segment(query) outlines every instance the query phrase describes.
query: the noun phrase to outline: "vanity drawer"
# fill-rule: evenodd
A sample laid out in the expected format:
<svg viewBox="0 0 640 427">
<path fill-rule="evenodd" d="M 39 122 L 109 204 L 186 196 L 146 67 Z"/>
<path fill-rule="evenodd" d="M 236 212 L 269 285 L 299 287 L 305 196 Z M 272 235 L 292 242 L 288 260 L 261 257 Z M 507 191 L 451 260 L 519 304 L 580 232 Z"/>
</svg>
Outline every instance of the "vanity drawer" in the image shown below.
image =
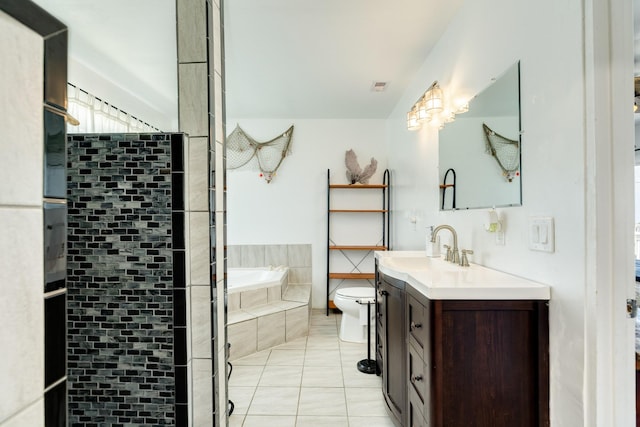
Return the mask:
<svg viewBox="0 0 640 427">
<path fill-rule="evenodd" d="M 421 356 L 412 345 L 409 345 L 408 360 L 407 362 L 408 384 L 409 391 L 413 390 L 422 403 L 422 408 L 424 405 L 427 388 L 427 377 L 425 374 L 425 365 Z"/>
<path fill-rule="evenodd" d="M 423 416 L 424 402 L 420 399 L 415 391 L 412 387 L 409 387 L 408 399 L 407 418 L 407 427 L 427 427 L 428 425 Z"/>
<path fill-rule="evenodd" d="M 428 334 L 427 322 L 426 322 L 428 314 L 428 307 L 426 307 L 412 296 L 408 294 L 407 301 L 407 333 L 411 344 L 413 344 L 416 349 L 421 349 L 420 356 L 424 359 L 424 350 L 427 346 Z"/>
</svg>

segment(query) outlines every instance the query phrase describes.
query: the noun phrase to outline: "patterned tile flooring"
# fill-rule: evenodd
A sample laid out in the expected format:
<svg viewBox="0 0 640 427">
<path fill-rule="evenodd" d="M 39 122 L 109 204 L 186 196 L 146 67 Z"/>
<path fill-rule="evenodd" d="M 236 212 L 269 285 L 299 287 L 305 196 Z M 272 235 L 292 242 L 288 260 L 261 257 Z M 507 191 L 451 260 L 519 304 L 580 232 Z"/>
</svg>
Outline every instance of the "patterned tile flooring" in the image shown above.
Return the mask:
<svg viewBox="0 0 640 427">
<path fill-rule="evenodd" d="M 337 338 L 341 315 L 331 314 L 327 317 L 324 311 L 313 310 L 309 336 L 233 361 L 233 368 L 229 381 L 229 395 L 235 406 L 233 413 L 229 419 L 229 427 L 305 427 L 309 426 L 352 427 L 394 427 L 386 412 L 381 390 L 380 376 L 360 373 L 356 367 L 358 361 L 367 358 L 366 344 L 342 342 Z"/>
</svg>

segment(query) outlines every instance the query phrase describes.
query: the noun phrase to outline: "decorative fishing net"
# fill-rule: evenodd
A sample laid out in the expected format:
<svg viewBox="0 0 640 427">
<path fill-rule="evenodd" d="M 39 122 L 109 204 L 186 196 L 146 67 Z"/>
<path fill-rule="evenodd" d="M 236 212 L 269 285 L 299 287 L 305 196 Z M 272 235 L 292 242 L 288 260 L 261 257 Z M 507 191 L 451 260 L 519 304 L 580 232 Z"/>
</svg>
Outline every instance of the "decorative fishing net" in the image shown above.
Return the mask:
<svg viewBox="0 0 640 427">
<path fill-rule="evenodd" d="M 520 149 L 518 140 L 510 140 L 495 132 L 483 123 L 483 128 L 486 139 L 486 153 L 492 155 L 496 160 L 503 172 L 503 176 L 511 183 L 513 178 L 519 175 L 519 171 Z"/>
<path fill-rule="evenodd" d="M 226 143 L 226 151 L 227 169 L 253 169 L 260 170 L 260 176 L 270 183 L 284 159 L 291 151 L 290 147 L 292 135 L 294 127 L 293 125 L 281 135 L 269 141 L 259 142 L 251 137 L 237 125 L 236 127 L 227 138 Z"/>
</svg>

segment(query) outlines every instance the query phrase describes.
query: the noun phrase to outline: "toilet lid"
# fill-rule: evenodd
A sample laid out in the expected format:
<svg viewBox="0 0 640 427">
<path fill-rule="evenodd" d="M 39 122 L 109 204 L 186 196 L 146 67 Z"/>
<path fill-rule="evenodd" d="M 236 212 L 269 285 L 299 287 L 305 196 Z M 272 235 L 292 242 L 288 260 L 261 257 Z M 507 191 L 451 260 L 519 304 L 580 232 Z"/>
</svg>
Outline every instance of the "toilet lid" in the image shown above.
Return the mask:
<svg viewBox="0 0 640 427">
<path fill-rule="evenodd" d="M 351 298 L 355 299 L 362 298 L 372 298 L 375 296 L 375 292 L 374 288 L 370 287 L 352 287 L 348 288 L 341 288 L 336 291 L 336 294 L 342 297 L 347 298 Z"/>
</svg>

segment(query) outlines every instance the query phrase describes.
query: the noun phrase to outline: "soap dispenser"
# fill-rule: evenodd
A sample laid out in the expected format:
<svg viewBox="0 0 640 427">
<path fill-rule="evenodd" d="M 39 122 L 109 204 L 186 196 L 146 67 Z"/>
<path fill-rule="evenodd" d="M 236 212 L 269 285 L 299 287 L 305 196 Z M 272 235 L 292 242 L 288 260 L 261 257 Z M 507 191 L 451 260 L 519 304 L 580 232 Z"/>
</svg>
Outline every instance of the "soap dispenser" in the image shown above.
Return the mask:
<svg viewBox="0 0 640 427">
<path fill-rule="evenodd" d="M 434 227 L 432 226 L 427 227 L 426 240 L 426 257 L 440 257 L 440 237 L 438 236 L 436 237 L 436 241 L 434 242 L 431 241 L 432 239 Z"/>
</svg>

